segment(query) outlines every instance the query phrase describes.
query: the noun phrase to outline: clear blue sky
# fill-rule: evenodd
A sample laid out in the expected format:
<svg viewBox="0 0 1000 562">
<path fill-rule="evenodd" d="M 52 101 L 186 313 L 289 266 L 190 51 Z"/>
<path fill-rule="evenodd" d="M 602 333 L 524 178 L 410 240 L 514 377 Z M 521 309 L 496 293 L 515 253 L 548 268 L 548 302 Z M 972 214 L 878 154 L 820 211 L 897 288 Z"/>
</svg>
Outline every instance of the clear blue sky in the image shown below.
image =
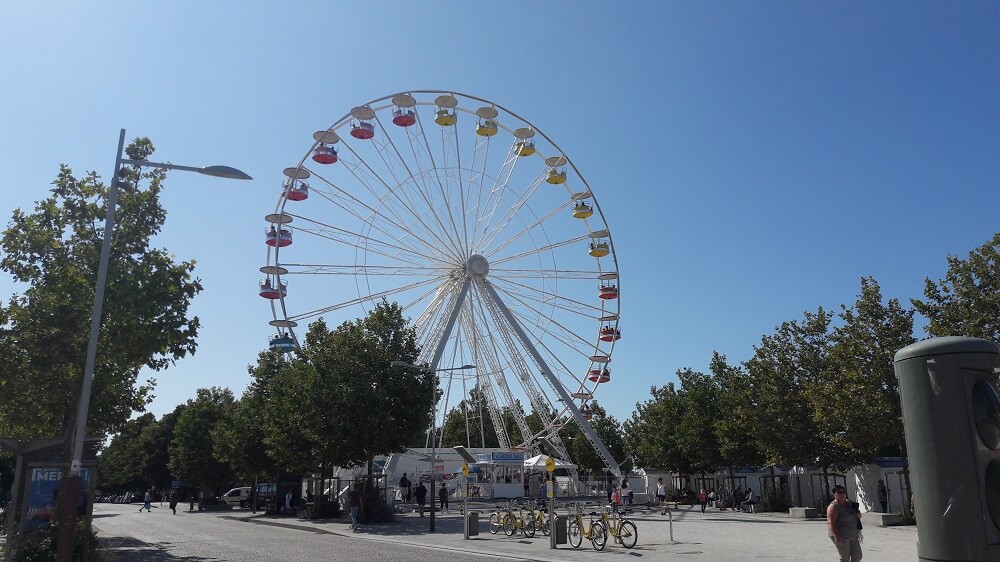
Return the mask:
<svg viewBox="0 0 1000 562">
<path fill-rule="evenodd" d="M 311 143 L 310 135 L 368 100 L 411 89 L 446 89 L 488 98 L 524 116 L 559 143 L 593 187 L 612 231 L 621 271 L 623 336 L 614 354 L 615 379 L 596 398 L 621 420 L 683 366 L 705 371 L 714 349 L 743 362 L 763 335 L 806 310 L 854 302 L 862 276 L 874 275 L 887 297 L 919 298 L 925 277 L 941 278 L 947 253 L 964 255 L 991 237 L 1000 227 L 1000 3 L 992 2 L 392 2 L 176 2 L 5 2 L 0 8 L 0 213 L 29 208 L 44 196 L 61 163 L 111 176 L 119 128 L 155 141 L 157 159 L 186 164 L 229 164 L 248 171 L 256 181 L 241 184 L 175 172 L 168 179 L 164 202 L 169 221 L 159 243 L 184 259 L 196 258 L 205 289 L 193 306 L 203 323 L 197 354 L 161 373 L 152 412 L 161 416 L 208 384 L 230 387 L 238 396 L 249 382 L 246 367 L 266 345 L 270 310 L 256 294 L 257 269 L 265 261 L 261 217 L 275 208 L 282 169 L 299 161 Z M 331 326 L 360 314 L 356 310 L 327 318 Z M 16 290 L 3 278 L 0 295 Z"/>
</svg>

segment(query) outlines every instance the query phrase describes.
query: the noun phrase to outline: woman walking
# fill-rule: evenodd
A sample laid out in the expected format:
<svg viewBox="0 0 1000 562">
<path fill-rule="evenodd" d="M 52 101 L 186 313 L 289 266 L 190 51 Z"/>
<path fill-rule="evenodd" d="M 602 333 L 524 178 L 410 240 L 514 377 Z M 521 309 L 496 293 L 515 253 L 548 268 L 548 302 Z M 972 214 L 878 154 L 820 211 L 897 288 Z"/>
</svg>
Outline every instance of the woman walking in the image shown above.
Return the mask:
<svg viewBox="0 0 1000 562">
<path fill-rule="evenodd" d="M 862 558 L 860 527 L 860 514 L 854 503 L 847 500 L 847 489 L 841 485 L 836 485 L 833 489 L 833 499 L 827 509 L 827 519 L 830 539 L 835 543 L 841 562 L 859 562 Z"/>
</svg>

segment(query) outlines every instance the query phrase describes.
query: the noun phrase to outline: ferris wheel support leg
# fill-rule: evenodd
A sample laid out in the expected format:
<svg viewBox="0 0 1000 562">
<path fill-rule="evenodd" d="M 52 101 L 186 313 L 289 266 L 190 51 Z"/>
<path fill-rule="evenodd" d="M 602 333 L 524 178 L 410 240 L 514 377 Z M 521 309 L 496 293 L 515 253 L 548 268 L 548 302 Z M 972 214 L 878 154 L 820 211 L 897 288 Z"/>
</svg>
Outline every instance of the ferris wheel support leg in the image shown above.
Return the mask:
<svg viewBox="0 0 1000 562">
<path fill-rule="evenodd" d="M 443 332 L 432 357 L 428 370 L 435 373 L 438 364 L 442 356 L 450 335 L 453 329 L 470 286 L 470 281 L 466 279 L 461 288 L 458 295 L 452 303 L 452 308 L 448 313 L 447 321 Z M 432 430 L 431 439 L 432 458 L 436 456 L 437 438 L 436 434 Z M 433 415 L 436 419 L 436 409 L 437 391 L 435 386 L 435 411 Z M 438 379 L 435 374 L 435 385 L 437 384 Z"/>
<path fill-rule="evenodd" d="M 541 369 L 542 375 L 546 377 L 558 394 L 598 453 L 603 459 L 610 471 L 620 477 L 621 475 L 619 466 L 591 425 L 582 415 L 570 395 L 551 371 L 545 361 L 527 336 L 514 316 L 504 303 L 488 281 L 483 280 L 480 285 L 487 293 L 493 302 L 501 312 L 524 347 Z"/>
</svg>

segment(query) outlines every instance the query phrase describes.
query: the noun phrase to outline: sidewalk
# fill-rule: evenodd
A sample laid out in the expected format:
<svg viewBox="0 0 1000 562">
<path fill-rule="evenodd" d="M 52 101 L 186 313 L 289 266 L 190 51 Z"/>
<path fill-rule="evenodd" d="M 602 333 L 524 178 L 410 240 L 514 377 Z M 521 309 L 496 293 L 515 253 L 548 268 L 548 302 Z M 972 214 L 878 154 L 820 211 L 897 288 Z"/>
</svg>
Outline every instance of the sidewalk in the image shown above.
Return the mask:
<svg viewBox="0 0 1000 562">
<path fill-rule="evenodd" d="M 668 560 L 680 556 L 692 560 L 732 561 L 760 558 L 791 560 L 807 560 L 828 557 L 836 551 L 826 534 L 826 520 L 791 519 L 783 513 L 700 512 L 700 508 L 684 506 L 673 512 L 672 541 L 670 518 L 655 511 L 637 512 L 629 516 L 637 526 L 639 535 L 636 547 L 628 551 L 610 539 L 603 552 L 595 552 L 587 540 L 577 550 L 567 544 L 551 550 L 548 537 L 539 532 L 530 539 L 518 533 L 511 537 L 489 534 L 488 520 L 492 505 L 477 504 L 472 511 L 480 513 L 479 536 L 467 540 L 463 538 L 462 518 L 459 514 L 460 502 L 452 502 L 452 511 L 436 514 L 436 533 L 429 533 L 429 518 L 410 512 L 397 515 L 393 523 L 362 525 L 358 533 L 351 533 L 348 517 L 330 520 L 306 521 L 296 519 L 245 514 L 230 516 L 254 524 L 273 525 L 293 529 L 355 537 L 361 540 L 379 540 L 451 551 L 493 555 L 508 559 L 535 560 L 575 560 L 628 554 L 650 560 Z M 865 529 L 864 556 L 871 560 L 895 562 L 916 560 L 916 526 Z M 557 512 L 565 516 L 566 509 Z"/>
</svg>

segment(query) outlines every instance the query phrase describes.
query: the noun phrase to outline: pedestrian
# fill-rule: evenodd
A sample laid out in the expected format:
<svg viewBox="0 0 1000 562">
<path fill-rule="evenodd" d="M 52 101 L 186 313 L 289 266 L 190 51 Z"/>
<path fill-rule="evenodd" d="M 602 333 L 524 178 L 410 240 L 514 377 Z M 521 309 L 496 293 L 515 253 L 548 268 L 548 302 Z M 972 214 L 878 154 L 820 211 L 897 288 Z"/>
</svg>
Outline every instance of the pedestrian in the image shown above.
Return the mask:
<svg viewBox="0 0 1000 562">
<path fill-rule="evenodd" d="M 424 511 L 424 507 L 427 495 L 427 489 L 424 485 L 423 480 L 420 480 L 415 490 L 414 490 L 419 511 L 421 517 L 423 517 Z"/>
<path fill-rule="evenodd" d="M 745 499 L 741 503 L 741 507 L 742 511 L 749 513 L 753 512 L 754 508 L 753 507 L 756 502 L 751 488 L 748 487 Z"/>
<path fill-rule="evenodd" d="M 847 489 L 842 485 L 835 485 L 833 491 L 833 499 L 827 509 L 828 532 L 837 549 L 841 562 L 859 562 L 862 558 L 861 539 L 862 541 L 861 531 L 860 513 L 855 503 L 847 501 Z"/>
<path fill-rule="evenodd" d="M 355 484 L 354 489 L 351 490 L 348 495 L 350 509 L 352 528 L 352 532 L 357 532 L 360 523 L 359 514 L 361 508 L 363 504 L 361 489 L 361 482 Z"/>
<path fill-rule="evenodd" d="M 190 503 L 189 508 L 189 513 L 194 511 L 194 507 L 196 500 L 196 496 L 192 493 L 189 492 L 189 494 L 188 498 Z"/>
<path fill-rule="evenodd" d="M 547 477 L 541 477 L 538 492 L 538 504 L 540 508 L 546 505 L 547 497 Z"/>
<path fill-rule="evenodd" d="M 718 496 L 716 493 L 715 488 L 711 488 L 711 489 L 708 495 L 708 499 L 712 507 L 718 507 Z"/>
<path fill-rule="evenodd" d="M 438 494 L 440 502 L 441 508 L 444 512 L 449 510 L 449 495 L 446 483 L 442 482 L 442 484 Z"/>
<path fill-rule="evenodd" d="M 606 488 L 608 503 L 611 504 L 614 492 L 615 491 L 614 478 L 612 474 L 608 472 L 606 479 Z"/>
<path fill-rule="evenodd" d="M 666 496 L 666 491 L 662 476 L 657 481 L 656 496 L 659 504 L 664 503 Z"/>
<path fill-rule="evenodd" d="M 285 498 L 285 513 L 292 513 L 292 504 L 293 494 L 290 488 L 286 493 Z"/>
<path fill-rule="evenodd" d="M 627 510 L 629 506 L 629 500 L 631 496 L 629 494 L 629 487 L 627 477 L 624 477 L 621 484 L 621 490 L 620 492 L 623 506 Z"/>
<path fill-rule="evenodd" d="M 176 515 L 176 507 L 178 503 L 178 496 L 176 490 L 170 492 L 169 506 L 173 514 Z"/>
<path fill-rule="evenodd" d="M 404 473 L 400 479 L 399 484 L 400 492 L 402 501 L 409 503 L 411 500 L 411 483 L 407 477 L 407 473 Z"/>
<path fill-rule="evenodd" d="M 147 514 L 151 512 L 151 506 L 152 496 L 151 491 L 147 490 L 144 496 L 144 505 L 139 510 L 140 514 L 144 508 L 147 510 Z"/>
<path fill-rule="evenodd" d="M 883 513 L 888 513 L 888 491 L 884 481 L 880 479 L 878 480 L 877 493 L 877 498 L 882 508 Z"/>
<path fill-rule="evenodd" d="M 523 483 L 524 497 L 529 499 L 530 483 L 530 473 L 526 470 L 523 475 Z"/>
<path fill-rule="evenodd" d="M 703 487 L 702 489 L 701 487 L 698 497 L 702 513 L 705 513 L 708 501 L 708 495 Z"/>
</svg>

